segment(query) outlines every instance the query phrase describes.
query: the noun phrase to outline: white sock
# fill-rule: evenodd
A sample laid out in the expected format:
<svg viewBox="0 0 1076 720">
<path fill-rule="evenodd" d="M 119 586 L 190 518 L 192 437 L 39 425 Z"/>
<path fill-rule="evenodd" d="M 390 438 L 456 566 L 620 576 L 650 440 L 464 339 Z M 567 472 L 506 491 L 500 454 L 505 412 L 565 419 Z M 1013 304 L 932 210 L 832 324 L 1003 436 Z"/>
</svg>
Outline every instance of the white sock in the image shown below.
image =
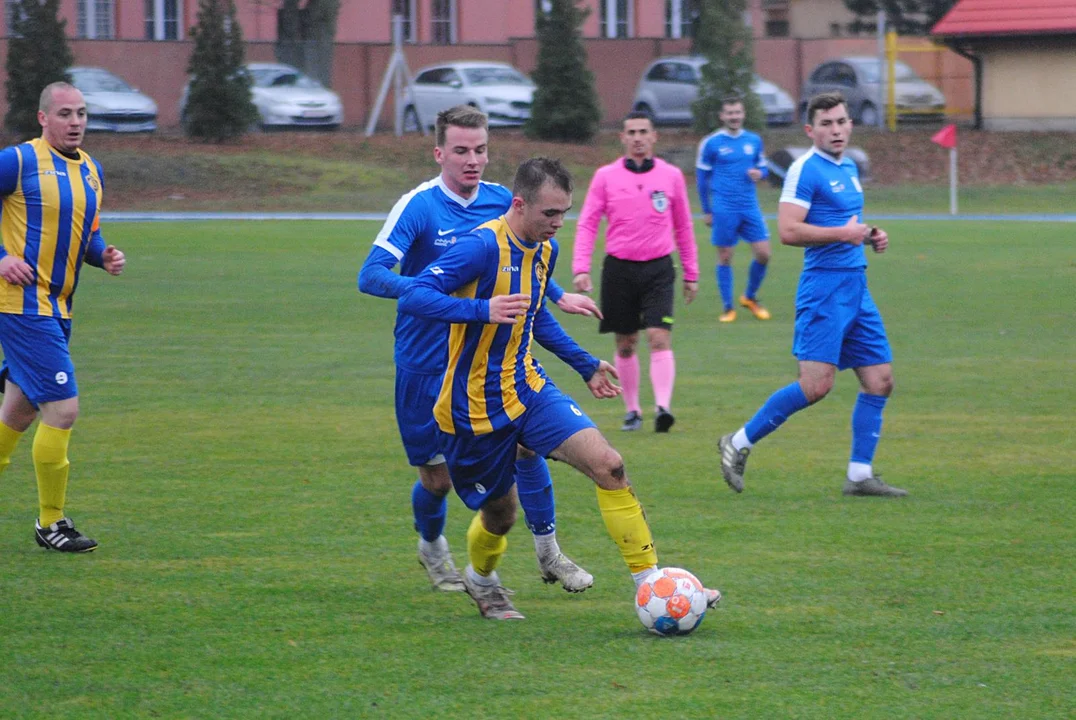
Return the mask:
<svg viewBox="0 0 1076 720">
<path fill-rule="evenodd" d="M 427 541 L 420 536 L 419 541 L 419 551 L 428 557 L 441 557 L 447 554 L 449 551 L 447 540 L 442 534 L 433 542 Z"/>
<path fill-rule="evenodd" d="M 641 585 L 644 580 L 653 572 L 658 569 L 656 565 L 636 573 L 631 574 L 637 588 Z"/>
<path fill-rule="evenodd" d="M 488 577 L 478 574 L 473 567 L 469 564 L 466 569 L 467 576 L 474 584 L 487 587 L 497 585 L 499 584 L 499 578 L 495 570 Z"/>
<path fill-rule="evenodd" d="M 555 531 L 542 535 L 533 535 L 537 557 L 541 560 L 555 558 L 560 551 L 559 545 L 557 541 Z"/>
<path fill-rule="evenodd" d="M 738 451 L 745 448 L 749 449 L 754 446 L 749 440 L 746 434 L 745 428 L 741 427 L 734 435 L 731 441 L 733 448 Z"/>
<path fill-rule="evenodd" d="M 872 465 L 863 463 L 850 462 L 848 466 L 847 479 L 853 482 L 860 482 L 870 478 L 873 474 L 872 469 Z"/>
</svg>

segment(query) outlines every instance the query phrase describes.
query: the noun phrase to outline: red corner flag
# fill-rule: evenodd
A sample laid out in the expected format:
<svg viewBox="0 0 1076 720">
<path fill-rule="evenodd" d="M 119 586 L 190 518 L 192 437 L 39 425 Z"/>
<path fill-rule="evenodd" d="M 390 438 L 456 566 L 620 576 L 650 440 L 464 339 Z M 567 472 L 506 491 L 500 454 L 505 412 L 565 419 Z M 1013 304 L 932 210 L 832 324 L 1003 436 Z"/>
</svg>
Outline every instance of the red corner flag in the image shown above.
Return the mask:
<svg viewBox="0 0 1076 720">
<path fill-rule="evenodd" d="M 957 143 L 957 129 L 955 124 L 949 124 L 932 136 L 931 141 L 947 149 L 952 149 L 956 147 Z"/>
</svg>

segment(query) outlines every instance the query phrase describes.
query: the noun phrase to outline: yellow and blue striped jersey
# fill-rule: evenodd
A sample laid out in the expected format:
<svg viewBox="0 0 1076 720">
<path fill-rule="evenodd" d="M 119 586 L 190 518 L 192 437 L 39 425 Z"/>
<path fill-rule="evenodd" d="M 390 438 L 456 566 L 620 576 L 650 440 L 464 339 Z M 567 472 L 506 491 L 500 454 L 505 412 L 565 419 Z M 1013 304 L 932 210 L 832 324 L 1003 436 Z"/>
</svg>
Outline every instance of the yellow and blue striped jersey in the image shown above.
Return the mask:
<svg viewBox="0 0 1076 720">
<path fill-rule="evenodd" d="M 547 280 L 553 272 L 559 249 L 555 240 L 531 244 L 515 236 L 503 216 L 457 239 L 456 243 L 416 277 L 398 303 L 401 312 L 453 322 L 449 333 L 448 362 L 433 413 L 440 429 L 446 433 L 482 435 L 503 428 L 521 416 L 549 380 L 531 351 L 534 338 L 574 367 L 583 377 L 590 378 L 599 361 L 577 345 L 563 330 L 544 304 Z M 489 324 L 489 299 L 495 295 L 526 294 L 531 298 L 529 309 L 512 324 Z"/>
<path fill-rule="evenodd" d="M 41 138 L 0 150 L 0 235 L 3 241 L 0 256 L 11 255 L 24 260 L 34 270 L 35 282 L 25 287 L 0 282 L 0 313 L 36 315 L 70 318 L 73 298 L 83 261 L 99 267 L 105 246 L 99 230 L 99 218 L 103 189 L 103 173 L 98 162 L 79 148 L 77 161 L 62 154 Z"/>
</svg>

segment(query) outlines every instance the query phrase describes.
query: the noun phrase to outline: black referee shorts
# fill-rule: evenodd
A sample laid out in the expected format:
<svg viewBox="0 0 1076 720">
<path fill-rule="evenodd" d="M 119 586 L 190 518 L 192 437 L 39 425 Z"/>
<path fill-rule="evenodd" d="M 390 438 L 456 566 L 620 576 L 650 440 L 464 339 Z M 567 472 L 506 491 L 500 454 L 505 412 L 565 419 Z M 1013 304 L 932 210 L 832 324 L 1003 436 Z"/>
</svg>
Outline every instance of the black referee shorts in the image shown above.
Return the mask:
<svg viewBox="0 0 1076 720">
<path fill-rule="evenodd" d="M 607 255 L 603 263 L 601 282 L 601 310 L 604 316 L 599 327 L 601 333 L 633 334 L 644 328 L 659 328 L 672 330 L 676 274 L 671 255 L 648 261 L 640 262 L 624 260 Z"/>
</svg>

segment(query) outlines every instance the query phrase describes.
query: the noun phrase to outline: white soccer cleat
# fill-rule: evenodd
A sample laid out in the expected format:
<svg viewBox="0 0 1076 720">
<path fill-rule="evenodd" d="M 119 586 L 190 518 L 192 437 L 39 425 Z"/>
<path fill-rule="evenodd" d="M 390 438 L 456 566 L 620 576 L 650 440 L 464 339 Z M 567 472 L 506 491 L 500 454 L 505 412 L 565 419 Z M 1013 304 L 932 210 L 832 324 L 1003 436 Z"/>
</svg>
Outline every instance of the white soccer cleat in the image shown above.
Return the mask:
<svg viewBox="0 0 1076 720">
<path fill-rule="evenodd" d="M 594 577 L 562 553 L 558 552 L 555 556 L 544 559 L 539 557 L 538 561 L 543 581 L 548 584 L 560 583 L 566 592 L 580 593 L 591 587 L 594 581 Z"/>
<path fill-rule="evenodd" d="M 435 590 L 446 592 L 464 592 L 465 588 L 462 576 L 454 564 L 451 554 L 447 551 L 442 555 L 431 555 L 423 552 L 420 540 L 420 547 L 418 553 L 418 559 L 421 565 L 425 568 L 430 581 Z"/>
<path fill-rule="evenodd" d="M 722 595 L 720 591 L 716 589 L 704 588 L 704 592 L 706 596 L 707 601 L 706 603 L 707 609 L 711 609 L 717 605 L 722 599 Z"/>
<path fill-rule="evenodd" d="M 483 618 L 502 620 L 514 620 L 523 619 L 526 617 L 516 610 L 510 599 L 512 591 L 500 585 L 498 578 L 492 585 L 485 586 L 472 582 L 465 572 L 462 576 L 466 591 L 475 602 Z"/>
</svg>

